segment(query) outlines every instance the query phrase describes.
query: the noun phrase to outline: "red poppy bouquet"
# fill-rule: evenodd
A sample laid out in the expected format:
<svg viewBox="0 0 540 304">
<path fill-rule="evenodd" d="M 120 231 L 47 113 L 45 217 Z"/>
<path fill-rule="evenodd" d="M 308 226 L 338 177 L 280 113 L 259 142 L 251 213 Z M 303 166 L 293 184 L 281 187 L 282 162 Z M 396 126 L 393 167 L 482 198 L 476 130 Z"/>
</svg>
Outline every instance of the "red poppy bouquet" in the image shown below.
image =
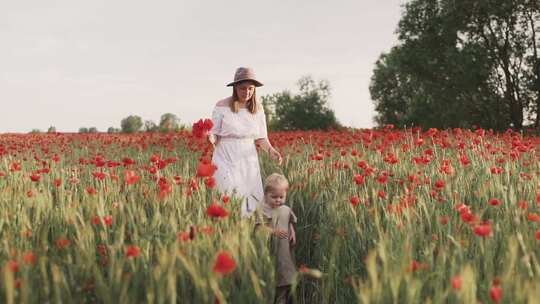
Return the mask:
<svg viewBox="0 0 540 304">
<path fill-rule="evenodd" d="M 200 119 L 192 125 L 192 132 L 194 136 L 198 138 L 202 138 L 206 137 L 213 126 L 213 123 L 211 119 Z"/>
</svg>

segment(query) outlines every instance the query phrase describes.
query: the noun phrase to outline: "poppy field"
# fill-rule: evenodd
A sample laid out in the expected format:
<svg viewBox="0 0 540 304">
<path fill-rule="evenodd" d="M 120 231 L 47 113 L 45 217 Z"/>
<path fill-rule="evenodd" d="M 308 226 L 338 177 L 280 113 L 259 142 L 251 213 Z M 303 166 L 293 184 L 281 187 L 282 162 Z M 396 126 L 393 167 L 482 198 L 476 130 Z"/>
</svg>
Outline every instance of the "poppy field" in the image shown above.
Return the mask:
<svg viewBox="0 0 540 304">
<path fill-rule="evenodd" d="M 291 181 L 287 201 L 297 216 L 295 256 L 299 271 L 294 297 L 297 303 L 539 303 L 540 296 L 540 138 L 512 131 L 497 133 L 481 129 L 422 130 L 416 129 L 396 130 L 390 126 L 382 129 L 351 129 L 327 132 L 303 131 L 270 133 L 270 142 L 283 154 L 284 161 L 280 166 L 261 151 L 260 156 L 263 177 L 275 172 L 283 173 Z M 219 194 L 212 176 L 216 168 L 211 162 L 212 147 L 199 132 L 183 131 L 176 133 L 102 134 L 0 134 L 0 302 L 9 303 L 269 303 L 274 295 L 274 262 L 268 247 L 269 231 L 254 228 L 255 218 L 241 219 L 239 198 Z"/>
</svg>

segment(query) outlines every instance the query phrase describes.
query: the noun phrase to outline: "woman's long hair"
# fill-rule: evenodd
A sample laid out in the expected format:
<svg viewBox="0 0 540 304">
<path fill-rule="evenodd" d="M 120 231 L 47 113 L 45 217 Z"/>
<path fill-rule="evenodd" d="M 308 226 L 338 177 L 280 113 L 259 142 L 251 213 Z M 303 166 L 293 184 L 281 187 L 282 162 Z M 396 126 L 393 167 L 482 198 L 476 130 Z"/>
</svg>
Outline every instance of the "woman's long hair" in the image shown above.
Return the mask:
<svg viewBox="0 0 540 304">
<path fill-rule="evenodd" d="M 254 91 L 252 96 L 246 103 L 246 107 L 249 112 L 253 114 L 257 113 L 257 107 L 256 88 L 254 88 Z M 239 112 L 239 99 L 237 94 L 236 91 L 235 85 L 233 88 L 232 100 L 230 104 L 231 110 L 232 112 L 237 113 Z M 250 80 L 246 80 L 247 83 Z M 239 84 L 243 82 L 238 83 Z"/>
</svg>

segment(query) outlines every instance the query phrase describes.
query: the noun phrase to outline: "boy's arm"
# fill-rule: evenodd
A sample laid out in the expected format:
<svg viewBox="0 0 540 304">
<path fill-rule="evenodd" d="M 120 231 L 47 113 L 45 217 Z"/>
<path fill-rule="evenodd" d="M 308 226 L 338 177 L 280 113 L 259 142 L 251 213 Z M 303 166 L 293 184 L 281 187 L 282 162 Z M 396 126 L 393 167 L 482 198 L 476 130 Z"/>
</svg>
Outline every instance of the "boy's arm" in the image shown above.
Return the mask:
<svg viewBox="0 0 540 304">
<path fill-rule="evenodd" d="M 254 231 L 256 231 L 260 229 L 263 229 L 263 231 L 267 231 L 268 233 L 273 235 L 281 239 L 287 239 L 288 237 L 288 233 L 286 230 L 276 229 L 272 227 L 270 223 L 266 223 L 262 221 L 257 220 L 255 224 Z"/>
<path fill-rule="evenodd" d="M 296 235 L 294 225 L 295 224 L 291 223 L 289 224 L 290 232 L 290 241 L 292 245 L 296 245 Z"/>
<path fill-rule="evenodd" d="M 291 216 L 289 225 L 290 231 L 290 241 L 292 245 L 296 245 L 296 238 L 295 225 L 297 222 L 297 218 L 291 208 Z"/>
</svg>

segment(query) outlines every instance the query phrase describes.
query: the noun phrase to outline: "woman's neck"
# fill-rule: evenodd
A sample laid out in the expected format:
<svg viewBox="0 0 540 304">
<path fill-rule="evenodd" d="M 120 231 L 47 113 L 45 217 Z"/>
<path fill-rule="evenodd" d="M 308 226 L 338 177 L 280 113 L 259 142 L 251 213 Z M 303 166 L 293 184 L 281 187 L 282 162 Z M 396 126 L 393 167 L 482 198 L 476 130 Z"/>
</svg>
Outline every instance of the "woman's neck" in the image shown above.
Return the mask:
<svg viewBox="0 0 540 304">
<path fill-rule="evenodd" d="M 239 108 L 246 108 L 247 106 L 247 101 L 243 101 L 239 100 L 237 101 L 238 103 Z"/>
</svg>

